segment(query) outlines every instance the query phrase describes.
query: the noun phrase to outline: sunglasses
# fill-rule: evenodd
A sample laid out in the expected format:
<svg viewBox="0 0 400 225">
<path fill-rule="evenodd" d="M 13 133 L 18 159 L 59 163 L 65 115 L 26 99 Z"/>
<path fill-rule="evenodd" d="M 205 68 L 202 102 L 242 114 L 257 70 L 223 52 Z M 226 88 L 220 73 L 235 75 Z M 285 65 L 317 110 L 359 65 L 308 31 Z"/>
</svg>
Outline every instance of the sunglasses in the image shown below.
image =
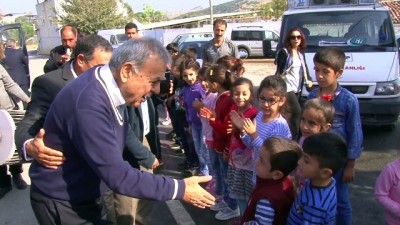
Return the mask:
<svg viewBox="0 0 400 225">
<path fill-rule="evenodd" d="M 301 40 L 301 35 L 294 35 L 290 36 L 291 41 L 292 40 L 296 40 L 295 39 Z"/>
</svg>

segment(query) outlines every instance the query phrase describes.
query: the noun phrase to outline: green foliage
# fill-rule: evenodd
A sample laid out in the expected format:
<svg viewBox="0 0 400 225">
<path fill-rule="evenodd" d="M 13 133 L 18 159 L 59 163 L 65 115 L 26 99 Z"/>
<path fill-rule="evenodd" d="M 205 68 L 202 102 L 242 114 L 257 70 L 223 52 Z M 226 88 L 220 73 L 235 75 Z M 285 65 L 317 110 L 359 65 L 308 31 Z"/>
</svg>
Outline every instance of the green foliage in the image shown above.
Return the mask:
<svg viewBox="0 0 400 225">
<path fill-rule="evenodd" d="M 276 20 L 280 18 L 283 14 L 287 7 L 287 1 L 285 0 L 272 0 L 271 2 L 261 5 L 259 9 L 260 11 L 260 15 L 262 18 L 269 19 L 274 19 Z"/>
<path fill-rule="evenodd" d="M 23 16 L 16 18 L 15 21 L 17 23 L 21 23 L 21 26 L 24 32 L 25 38 L 25 40 L 34 36 L 35 35 L 35 31 L 34 28 L 35 24 L 25 17 Z"/>
<path fill-rule="evenodd" d="M 143 12 L 139 12 L 135 14 L 135 18 L 141 23 L 145 23 L 143 24 L 149 23 L 158 22 L 162 21 L 166 19 L 166 17 L 163 12 L 154 10 L 154 8 L 149 4 L 145 4 L 145 6 Z"/>
<path fill-rule="evenodd" d="M 60 16 L 59 19 L 62 25 L 72 24 L 78 28 L 79 32 L 88 34 L 93 33 L 99 30 L 105 29 L 109 29 L 122 28 L 130 19 L 122 14 L 118 12 L 118 4 L 116 4 L 121 2 L 117 0 L 63 0 L 65 1 L 60 3 L 61 7 L 65 12 L 65 15 Z M 129 15 L 129 9 L 125 8 Z M 134 11 L 130 8 L 132 12 Z"/>
</svg>

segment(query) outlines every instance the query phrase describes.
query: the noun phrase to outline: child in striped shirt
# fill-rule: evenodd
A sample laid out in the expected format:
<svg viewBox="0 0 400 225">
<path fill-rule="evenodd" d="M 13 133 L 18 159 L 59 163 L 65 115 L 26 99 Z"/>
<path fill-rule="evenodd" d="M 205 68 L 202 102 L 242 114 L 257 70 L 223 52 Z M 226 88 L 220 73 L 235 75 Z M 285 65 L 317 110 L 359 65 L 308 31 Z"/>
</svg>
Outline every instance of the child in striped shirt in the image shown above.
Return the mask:
<svg viewBox="0 0 400 225">
<path fill-rule="evenodd" d="M 292 203 L 293 203 L 295 196 L 294 186 L 288 175 L 292 171 L 296 168 L 298 159 L 300 158 L 301 152 L 301 147 L 294 141 L 278 137 L 271 137 L 264 142 L 260 151 L 260 155 L 256 162 L 257 181 L 241 221 L 241 224 L 248 225 L 255 225 L 268 224 L 279 225 L 286 224 L 286 220 Z"/>
<path fill-rule="evenodd" d="M 345 140 L 335 133 L 324 132 L 309 136 L 304 140 L 303 147 L 303 154 L 298 163 L 298 167 L 304 177 L 308 179 L 305 186 L 300 192 L 293 204 L 290 211 L 287 223 L 289 225 L 300 225 L 304 224 L 323 225 L 334 225 L 335 222 L 337 202 L 335 180 L 332 176 L 342 167 L 345 165 L 347 157 L 347 146 Z"/>
</svg>

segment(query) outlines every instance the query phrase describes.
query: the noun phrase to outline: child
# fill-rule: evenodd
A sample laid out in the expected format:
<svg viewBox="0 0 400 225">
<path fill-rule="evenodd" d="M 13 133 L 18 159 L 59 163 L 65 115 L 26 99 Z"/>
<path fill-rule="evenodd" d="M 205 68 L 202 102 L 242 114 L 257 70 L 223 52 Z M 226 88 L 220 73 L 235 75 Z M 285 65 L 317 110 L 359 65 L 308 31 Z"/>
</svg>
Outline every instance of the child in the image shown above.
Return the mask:
<svg viewBox="0 0 400 225">
<path fill-rule="evenodd" d="M 277 76 L 267 76 L 261 83 L 258 92 L 258 98 L 260 113 L 259 111 L 253 122 L 250 118 L 245 118 L 243 121 L 243 128 L 241 137 L 244 144 L 254 150 L 253 156 L 255 161 L 258 157 L 262 142 L 269 138 L 275 136 L 291 139 L 291 135 L 289 127 L 286 121 L 282 116 L 280 112 L 285 103 L 286 97 L 286 84 L 284 80 Z M 253 181 L 255 184 L 256 178 L 256 174 L 253 169 Z"/>
<path fill-rule="evenodd" d="M 310 135 L 304 142 L 303 147 L 303 154 L 301 158 L 298 162 L 298 167 L 303 175 L 308 179 L 305 186 L 298 195 L 293 204 L 290 211 L 287 223 L 288 225 L 307 224 L 318 224 L 331 225 L 335 224 L 336 208 L 337 202 L 335 180 L 332 176 L 345 165 L 347 148 L 345 141 L 338 134 L 327 132 Z M 341 224 L 336 221 L 336 224 Z"/>
<path fill-rule="evenodd" d="M 345 139 L 348 146 L 347 155 L 347 164 L 334 175 L 336 181 L 336 185 L 338 200 L 338 210 L 336 219 L 336 223 L 342 225 L 350 225 L 352 220 L 352 211 L 349 196 L 349 188 L 348 183 L 353 181 L 355 173 L 355 160 L 361 156 L 363 138 L 359 108 L 359 104 L 356 96 L 346 89 L 341 87 L 338 83 L 338 79 L 343 73 L 345 61 L 345 54 L 341 49 L 332 47 L 320 49 L 314 56 L 314 66 L 316 77 L 319 87 L 310 92 L 308 99 L 319 97 L 324 98 L 331 101 L 335 109 L 335 115 L 333 121 L 331 130 L 339 134 Z"/>
<path fill-rule="evenodd" d="M 375 197 L 378 202 L 384 207 L 385 213 L 385 220 L 388 225 L 398 225 L 400 220 L 400 158 L 386 165 L 381 173 L 377 179 L 375 189 Z"/>
<path fill-rule="evenodd" d="M 216 63 L 219 65 L 221 65 L 221 64 L 228 68 L 236 77 L 242 77 L 245 71 L 245 69 L 243 65 L 243 61 L 234 57 L 228 55 L 218 58 Z"/>
<path fill-rule="evenodd" d="M 228 164 L 223 157 L 223 152 L 228 146 L 229 137 L 227 133 L 228 126 L 225 122 L 225 119 L 228 115 L 233 103 L 229 91 L 233 83 L 234 77 L 226 67 L 222 65 L 211 65 L 207 73 L 207 81 L 210 92 L 219 93 L 215 105 L 215 111 L 212 110 L 205 107 L 201 108 L 200 114 L 203 118 L 207 118 L 213 130 L 212 136 L 213 136 L 213 151 L 210 152 L 211 163 L 215 173 L 217 202 L 210 209 L 214 211 L 218 211 L 215 218 L 219 220 L 227 220 L 240 216 L 240 211 L 236 199 L 230 198 L 226 181 Z"/>
<path fill-rule="evenodd" d="M 252 154 L 252 150 L 244 145 L 240 138 L 240 130 L 243 128 L 241 123 L 239 127 L 233 126 L 231 131 L 230 142 L 225 154 L 226 154 L 229 159 L 228 174 L 228 185 L 230 192 L 230 196 L 234 197 L 238 202 L 241 213 L 243 213 L 246 207 L 249 198 L 254 187 L 252 180 L 252 176 L 254 165 Z M 249 118 L 253 120 L 257 113 L 256 107 L 252 105 L 253 93 L 253 84 L 249 79 L 241 77 L 234 81 L 232 90 L 231 91 L 231 95 L 234 103 L 230 110 L 230 114 L 227 118 L 227 123 L 231 123 L 234 125 L 238 117 L 240 121 L 243 118 Z"/>
<path fill-rule="evenodd" d="M 335 111 L 332 103 L 324 99 L 318 98 L 314 98 L 316 99 L 311 99 L 305 102 L 302 112 L 300 123 L 300 128 L 302 135 L 299 141 L 299 144 L 302 145 L 305 139 L 311 135 L 319 133 L 328 131 L 331 127 Z M 304 187 L 305 183 L 305 179 L 301 174 L 299 169 L 296 169 L 295 182 L 296 192 L 300 191 Z"/>
<path fill-rule="evenodd" d="M 288 175 L 292 171 L 296 168 L 301 152 L 301 147 L 294 141 L 278 137 L 271 137 L 264 142 L 260 151 L 260 156 L 256 161 L 257 182 L 241 221 L 241 225 L 266 224 L 271 224 L 278 225 L 285 224 L 291 206 L 295 197 L 294 187 Z"/>
<path fill-rule="evenodd" d="M 178 144 L 178 151 L 182 148 L 185 155 L 185 160 L 182 164 L 178 164 L 179 169 L 188 172 L 192 174 L 196 172 L 196 168 L 198 165 L 198 160 L 193 143 L 192 139 L 188 133 L 188 124 L 186 118 L 186 111 L 182 94 L 182 90 L 185 84 L 185 83 L 181 78 L 181 74 L 180 67 L 183 62 L 189 58 L 182 55 L 177 56 L 173 57 L 173 61 L 171 65 L 171 72 L 174 77 L 173 86 L 174 90 L 174 94 L 170 98 L 171 102 L 169 103 L 173 109 L 169 115 L 173 115 L 173 127 L 176 132 Z"/>
<path fill-rule="evenodd" d="M 205 66 L 207 67 L 202 67 L 199 71 L 198 75 L 198 79 L 206 93 L 202 101 L 198 99 L 194 100 L 192 104 L 195 109 L 199 112 L 202 107 L 205 107 L 214 111 L 215 107 L 215 103 L 217 98 L 217 93 L 213 93 L 209 91 L 208 84 L 206 78 L 206 73 L 209 67 Z M 204 137 L 205 146 L 208 154 L 206 159 L 208 166 L 209 164 L 208 170 L 209 168 L 209 174 L 214 176 L 214 173 L 212 169 L 210 158 L 210 151 L 212 151 L 213 145 L 212 128 L 209 123 L 207 119 L 201 117 L 202 129 L 202 133 Z M 214 192 L 215 180 L 214 177 L 205 188 L 209 191 Z"/>
<path fill-rule="evenodd" d="M 202 100 L 205 95 L 205 91 L 198 80 L 198 74 L 199 68 L 195 60 L 191 59 L 186 59 L 180 66 L 180 73 L 183 81 L 186 83 L 182 90 L 181 96 L 183 96 L 184 104 L 186 111 L 186 119 L 189 125 L 193 140 L 195 149 L 199 160 L 199 168 L 201 175 L 209 175 L 209 171 L 207 163 L 208 155 L 204 144 L 202 132 L 202 125 L 197 110 L 193 106 L 193 102 L 197 99 Z"/>
</svg>

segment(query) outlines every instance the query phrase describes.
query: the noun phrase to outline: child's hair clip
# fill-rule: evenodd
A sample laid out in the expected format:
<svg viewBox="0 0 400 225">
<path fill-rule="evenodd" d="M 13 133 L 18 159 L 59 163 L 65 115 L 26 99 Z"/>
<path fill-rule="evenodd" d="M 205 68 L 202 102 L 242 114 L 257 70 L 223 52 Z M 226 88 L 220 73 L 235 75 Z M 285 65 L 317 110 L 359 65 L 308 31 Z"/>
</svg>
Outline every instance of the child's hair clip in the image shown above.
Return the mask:
<svg viewBox="0 0 400 225">
<path fill-rule="evenodd" d="M 212 76 L 213 74 L 213 69 L 210 69 L 209 75 Z"/>
</svg>

